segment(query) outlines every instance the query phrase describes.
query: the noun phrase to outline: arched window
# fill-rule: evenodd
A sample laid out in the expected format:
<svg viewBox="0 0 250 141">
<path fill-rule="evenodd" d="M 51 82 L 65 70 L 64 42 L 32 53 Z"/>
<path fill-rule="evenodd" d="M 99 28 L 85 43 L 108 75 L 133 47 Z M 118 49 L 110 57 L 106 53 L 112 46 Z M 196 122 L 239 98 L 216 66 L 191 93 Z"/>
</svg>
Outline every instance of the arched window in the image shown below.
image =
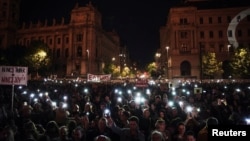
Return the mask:
<svg viewBox="0 0 250 141">
<path fill-rule="evenodd" d="M 181 74 L 181 76 L 191 76 L 191 66 L 189 62 L 187 61 L 183 61 L 180 66 Z"/>
</svg>

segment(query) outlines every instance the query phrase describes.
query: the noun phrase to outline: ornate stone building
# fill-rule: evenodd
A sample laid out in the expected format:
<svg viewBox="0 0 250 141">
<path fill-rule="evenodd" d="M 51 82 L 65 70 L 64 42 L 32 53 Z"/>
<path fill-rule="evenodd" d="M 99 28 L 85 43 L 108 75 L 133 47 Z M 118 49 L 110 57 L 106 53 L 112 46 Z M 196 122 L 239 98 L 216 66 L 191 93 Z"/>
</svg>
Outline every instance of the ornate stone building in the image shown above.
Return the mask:
<svg viewBox="0 0 250 141">
<path fill-rule="evenodd" d="M 231 4 L 228 2 L 222 3 L 222 0 L 215 1 L 203 0 L 188 0 L 181 5 L 171 8 L 168 15 L 166 25 L 160 29 L 160 47 L 159 51 L 161 54 L 161 67 L 165 69 L 166 76 L 171 79 L 176 78 L 202 78 L 201 61 L 201 55 L 205 52 L 215 52 L 218 60 L 223 62 L 230 59 L 230 55 L 234 49 L 240 46 L 243 47 L 250 47 L 250 6 L 244 5 Z M 216 76 L 217 78 L 221 78 L 221 76 Z"/>
<path fill-rule="evenodd" d="M 1 48 L 5 48 L 13 44 L 28 46 L 32 40 L 38 40 L 42 41 L 48 45 L 53 57 L 53 70 L 55 71 L 50 73 L 56 74 L 60 77 L 67 76 L 86 76 L 87 73 L 102 74 L 105 63 L 110 63 L 114 57 L 119 58 L 120 50 L 120 40 L 116 32 L 107 32 L 102 27 L 102 14 L 90 3 L 83 6 L 76 4 L 74 8 L 71 10 L 70 17 L 68 21 L 63 18 L 59 21 L 55 19 L 49 20 L 26 23 L 19 24 L 19 0 L 0 0 L 1 8 L 1 14 L 6 16 L 1 19 L 0 36 L 0 42 Z"/>
</svg>

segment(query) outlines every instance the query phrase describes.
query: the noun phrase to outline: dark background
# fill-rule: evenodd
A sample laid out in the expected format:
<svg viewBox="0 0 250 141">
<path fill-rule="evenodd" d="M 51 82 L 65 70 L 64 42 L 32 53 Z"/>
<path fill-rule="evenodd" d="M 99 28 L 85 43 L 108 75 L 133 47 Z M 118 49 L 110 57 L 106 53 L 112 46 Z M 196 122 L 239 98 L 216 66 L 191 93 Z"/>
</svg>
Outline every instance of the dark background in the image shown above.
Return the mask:
<svg viewBox="0 0 250 141">
<path fill-rule="evenodd" d="M 117 32 L 120 37 L 121 41 L 121 45 L 128 48 L 129 54 L 131 60 L 136 61 L 139 67 L 143 67 L 154 60 L 154 55 L 156 51 L 159 47 L 159 32 L 160 26 L 166 25 L 166 20 L 168 13 L 169 7 L 176 4 L 182 0 L 115 0 L 91 0 L 92 5 L 93 4 L 99 10 L 103 17 L 103 28 L 108 31 L 113 30 Z M 73 8 L 77 1 L 80 5 L 84 5 L 90 1 L 90 0 L 22 0 L 21 3 L 21 21 L 28 22 L 33 21 L 35 22 L 39 20 L 43 21 L 46 19 L 51 20 L 55 18 L 59 20 L 64 16 L 66 20 L 70 16 L 70 12 Z"/>
</svg>

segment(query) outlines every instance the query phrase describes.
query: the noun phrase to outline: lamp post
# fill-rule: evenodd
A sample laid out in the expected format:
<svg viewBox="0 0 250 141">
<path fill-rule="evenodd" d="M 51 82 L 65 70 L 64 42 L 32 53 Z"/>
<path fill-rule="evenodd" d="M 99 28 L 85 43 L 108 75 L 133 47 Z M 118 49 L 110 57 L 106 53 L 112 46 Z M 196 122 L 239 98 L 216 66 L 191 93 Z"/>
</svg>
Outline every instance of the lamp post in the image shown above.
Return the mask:
<svg viewBox="0 0 250 141">
<path fill-rule="evenodd" d="M 227 47 L 228 55 L 230 55 L 230 50 L 231 44 L 228 44 Z"/>
<path fill-rule="evenodd" d="M 166 46 L 167 53 L 167 57 L 168 59 L 168 54 L 169 46 Z"/>
<path fill-rule="evenodd" d="M 156 66 L 158 70 L 159 68 L 160 64 L 159 66 L 160 62 L 159 60 L 161 56 L 161 53 L 157 53 L 155 54 L 156 60 Z"/>
<path fill-rule="evenodd" d="M 86 50 L 87 54 L 87 73 L 89 73 L 90 66 L 89 59 L 89 50 L 88 49 Z"/>
<path fill-rule="evenodd" d="M 167 79 L 168 77 L 168 66 L 169 58 L 168 60 L 169 57 L 168 56 L 169 46 L 166 46 L 167 55 L 166 53 L 167 56 L 165 57 L 167 57 L 166 62 L 166 66 L 167 68 L 166 73 Z"/>
</svg>

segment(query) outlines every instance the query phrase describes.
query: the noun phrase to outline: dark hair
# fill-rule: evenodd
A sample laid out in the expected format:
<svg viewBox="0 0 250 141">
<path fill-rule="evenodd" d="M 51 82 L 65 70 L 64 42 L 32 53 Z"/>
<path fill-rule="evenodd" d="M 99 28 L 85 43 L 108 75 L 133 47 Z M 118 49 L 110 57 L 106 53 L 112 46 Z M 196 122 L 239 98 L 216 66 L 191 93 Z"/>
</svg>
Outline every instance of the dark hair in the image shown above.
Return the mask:
<svg viewBox="0 0 250 141">
<path fill-rule="evenodd" d="M 130 116 L 130 112 L 128 111 L 124 111 L 122 112 L 124 116 L 125 115 L 128 119 Z"/>
<path fill-rule="evenodd" d="M 137 124 L 139 124 L 139 118 L 136 116 L 132 116 L 127 120 L 132 121 L 136 121 Z"/>
<path fill-rule="evenodd" d="M 211 125 L 218 125 L 218 119 L 214 117 L 209 117 L 206 122 L 206 125 L 207 127 Z"/>
<path fill-rule="evenodd" d="M 165 120 L 161 118 L 159 119 L 155 122 L 155 127 L 158 128 L 159 126 L 158 125 L 162 123 L 165 123 Z"/>
</svg>

